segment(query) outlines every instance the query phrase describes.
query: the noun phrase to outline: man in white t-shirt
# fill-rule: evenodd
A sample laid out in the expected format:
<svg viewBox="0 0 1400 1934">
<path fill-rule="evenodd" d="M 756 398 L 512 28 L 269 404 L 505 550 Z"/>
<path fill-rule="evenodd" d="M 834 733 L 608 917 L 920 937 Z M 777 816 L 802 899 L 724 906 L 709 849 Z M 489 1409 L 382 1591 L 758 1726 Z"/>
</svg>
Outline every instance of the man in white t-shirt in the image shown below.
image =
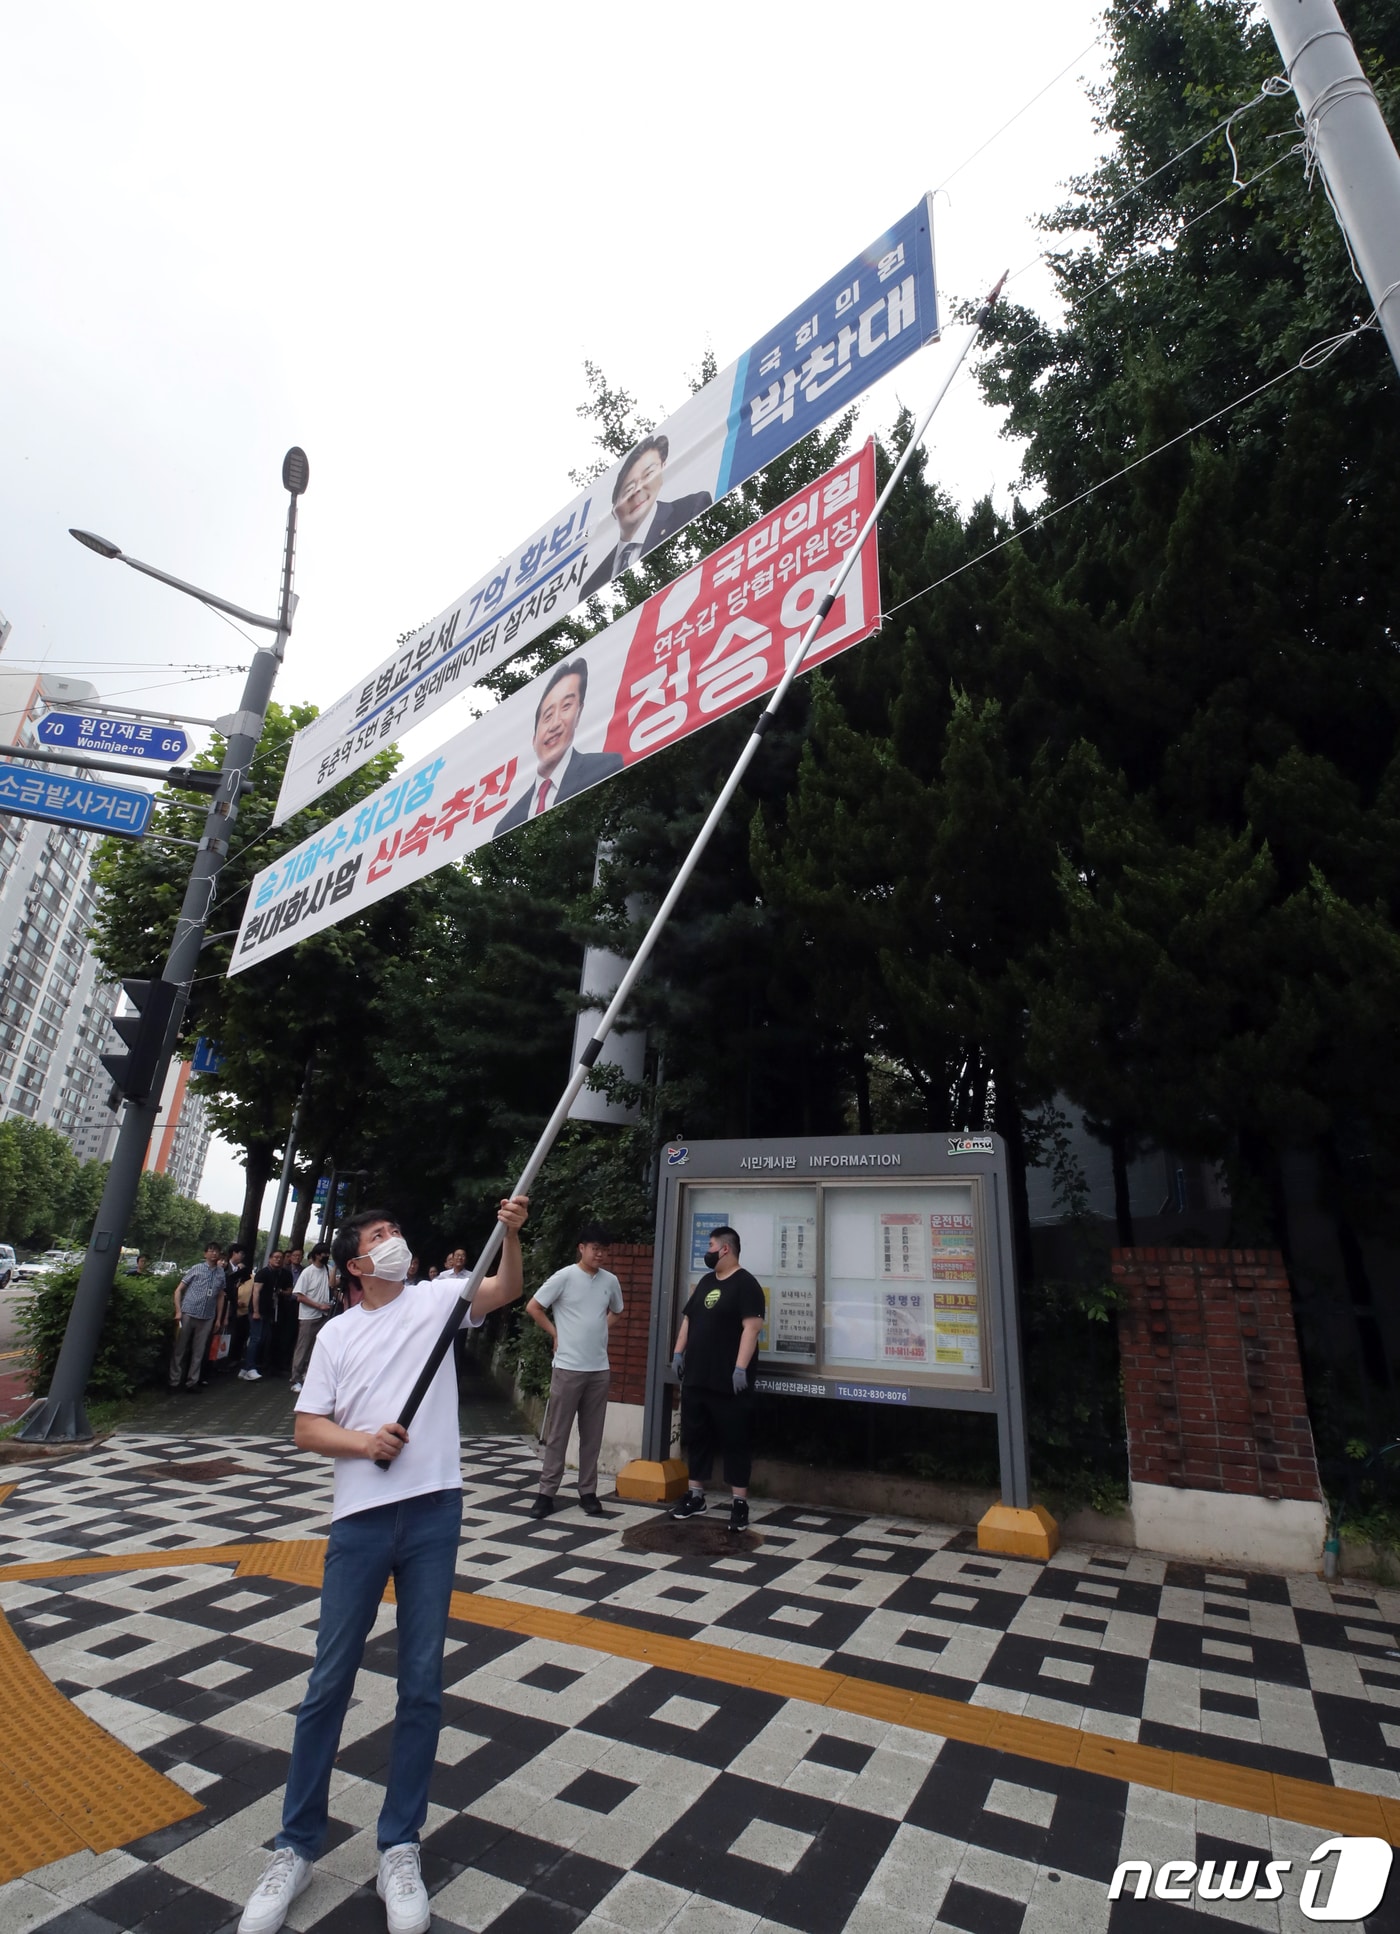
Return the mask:
<svg viewBox="0 0 1400 1934">
<path fill-rule="evenodd" d="M 426 1934 L 431 1916 L 419 1869 L 418 1835 L 426 1814 L 441 1717 L 443 1656 L 461 1520 L 460 1448 L 456 1383 L 449 1356 L 444 1357 L 408 1432 L 396 1420 L 459 1295 L 459 1286 L 404 1285 L 411 1252 L 391 1214 L 376 1210 L 357 1214 L 337 1231 L 332 1254 L 344 1280 L 362 1287 L 363 1301 L 322 1326 L 296 1409 L 296 1446 L 334 1459 L 334 1497 L 315 1660 L 300 1708 L 276 1849 L 239 1922 L 239 1934 L 273 1934 L 308 1883 L 327 1834 L 329 1783 L 345 1714 L 366 1643 L 389 1579 L 394 1579 L 398 1646 L 398 1692 L 392 1751 L 378 1823 L 379 1895 L 385 1901 L 389 1934 Z M 528 1201 L 518 1196 L 500 1204 L 505 1237 L 497 1274 L 482 1283 L 466 1318 L 473 1327 L 522 1292 L 519 1232 L 527 1217 Z"/>
<path fill-rule="evenodd" d="M 319 1331 L 330 1312 L 334 1299 L 327 1265 L 330 1253 L 327 1248 L 319 1246 L 312 1251 L 310 1263 L 303 1267 L 296 1280 L 293 1295 L 298 1307 L 298 1332 L 292 1363 L 290 1388 L 296 1393 L 302 1389 L 307 1365 Z"/>
<path fill-rule="evenodd" d="M 526 1304 L 527 1313 L 550 1336 L 553 1355 L 539 1492 L 531 1509 L 534 1518 L 550 1516 L 563 1474 L 566 1450 L 576 1415 L 579 1428 L 579 1506 L 590 1516 L 604 1515 L 597 1496 L 597 1472 L 610 1386 L 608 1335 L 624 1310 L 619 1280 L 603 1266 L 607 1253 L 607 1232 L 594 1222 L 582 1229 L 577 1247 L 578 1262 L 553 1274 Z"/>
</svg>

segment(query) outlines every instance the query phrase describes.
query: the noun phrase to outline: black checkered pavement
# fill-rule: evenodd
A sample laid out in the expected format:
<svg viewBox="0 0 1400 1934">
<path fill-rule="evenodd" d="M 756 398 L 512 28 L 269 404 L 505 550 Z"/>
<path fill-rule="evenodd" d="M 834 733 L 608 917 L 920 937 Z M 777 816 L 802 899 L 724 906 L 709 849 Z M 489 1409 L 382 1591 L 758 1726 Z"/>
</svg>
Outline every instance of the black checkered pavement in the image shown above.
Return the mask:
<svg viewBox="0 0 1400 1934">
<path fill-rule="evenodd" d="M 1278 1930 L 1300 1927 L 1295 1900 L 1190 1905 L 1108 1900 L 1107 1882 L 1120 1859 L 1287 1858 L 1303 1864 L 1324 1836 L 1314 1830 L 519 1633 L 454 1623 L 446 1663 L 447 1701 L 422 1855 L 438 1929 L 533 1934 L 574 1928 L 712 1934 L 925 1934 L 936 1925 L 987 1934 L 1073 1934 L 1162 1928 L 1180 1934 L 1223 1916 Z M 539 1469 L 530 1444 L 515 1438 L 473 1440 L 466 1452 L 460 1587 L 815 1666 L 1161 1746 L 1400 1797 L 1400 1596 L 1379 1588 L 1178 1564 L 1133 1551 L 1064 1550 L 1047 1566 L 980 1555 L 965 1531 L 756 1503 L 757 1548 L 705 1560 L 628 1550 L 621 1535 L 651 1511 L 610 1500 L 602 1522 L 566 1508 L 542 1523 L 528 1517 Z M 0 1934 L 177 1934 L 231 1929 L 276 1833 L 292 1731 L 315 1640 L 318 1595 L 305 1584 L 180 1563 L 181 1549 L 326 1534 L 330 1468 L 272 1440 L 122 1435 L 86 1457 L 26 1473 L 0 1513 L 0 1562 L 168 1548 L 171 1569 L 0 1585 L 0 1603 L 35 1658 L 75 1704 L 201 1800 L 201 1814 L 116 1853 L 79 1855 L 0 1888 Z M 385 1925 L 374 1891 L 375 1825 L 392 1735 L 395 1647 L 392 1607 L 381 1609 L 336 1763 L 330 1845 L 287 1925 L 350 1934 Z"/>
</svg>

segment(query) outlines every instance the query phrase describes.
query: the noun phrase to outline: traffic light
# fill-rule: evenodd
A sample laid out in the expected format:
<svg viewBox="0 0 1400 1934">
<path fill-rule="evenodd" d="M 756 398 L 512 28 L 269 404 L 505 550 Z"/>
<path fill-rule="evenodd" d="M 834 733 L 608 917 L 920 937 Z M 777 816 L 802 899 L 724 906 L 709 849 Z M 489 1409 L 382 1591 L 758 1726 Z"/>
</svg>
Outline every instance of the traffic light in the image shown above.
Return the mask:
<svg viewBox="0 0 1400 1934">
<path fill-rule="evenodd" d="M 100 1058 L 126 1100 L 145 1102 L 153 1086 L 170 1019 L 179 991 L 177 983 L 160 980 L 123 979 L 123 991 L 138 1011 L 113 1018 L 113 1028 L 130 1049 L 126 1054 L 104 1053 Z"/>
</svg>

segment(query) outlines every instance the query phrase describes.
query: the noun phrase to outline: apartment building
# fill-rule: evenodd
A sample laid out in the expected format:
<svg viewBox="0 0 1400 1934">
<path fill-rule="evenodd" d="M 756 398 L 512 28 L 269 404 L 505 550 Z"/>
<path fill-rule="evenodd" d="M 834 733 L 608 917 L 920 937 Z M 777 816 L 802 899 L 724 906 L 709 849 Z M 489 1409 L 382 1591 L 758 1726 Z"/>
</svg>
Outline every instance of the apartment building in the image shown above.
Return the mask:
<svg viewBox="0 0 1400 1934">
<path fill-rule="evenodd" d="M 100 1139 L 97 1125 L 112 1084 L 98 1058 L 105 1049 L 119 990 L 101 979 L 87 938 L 97 909 L 91 862 L 101 834 L 4 814 L 0 819 L 0 1119 L 19 1115 L 67 1135 L 84 1160 L 83 1146 Z M 36 723 L 51 706 L 91 704 L 99 695 L 86 681 L 0 668 L 0 744 L 36 744 Z"/>
<path fill-rule="evenodd" d="M 144 1168 L 166 1174 L 180 1194 L 196 1199 L 201 1185 L 204 1164 L 212 1132 L 206 1100 L 190 1088 L 191 1062 L 179 1060 L 171 1062 L 162 1092 L 159 1110 L 147 1153 Z"/>
</svg>

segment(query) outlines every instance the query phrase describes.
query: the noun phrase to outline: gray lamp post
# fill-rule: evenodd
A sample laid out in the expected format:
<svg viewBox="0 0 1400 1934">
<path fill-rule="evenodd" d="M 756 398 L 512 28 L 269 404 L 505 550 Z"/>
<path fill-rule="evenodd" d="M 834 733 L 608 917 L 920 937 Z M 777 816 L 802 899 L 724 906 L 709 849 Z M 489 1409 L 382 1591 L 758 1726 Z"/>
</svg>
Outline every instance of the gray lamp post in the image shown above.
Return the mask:
<svg viewBox="0 0 1400 1934">
<path fill-rule="evenodd" d="M 49 1393 L 26 1411 L 18 1436 L 25 1441 L 76 1441 L 92 1437 L 84 1406 L 86 1388 L 96 1354 L 122 1244 L 132 1212 L 166 1074 L 198 963 L 207 921 L 237 815 L 242 782 L 262 732 L 267 706 L 291 630 L 296 601 L 292 588 L 298 500 L 310 481 L 306 453 L 294 446 L 283 459 L 282 482 L 289 495 L 279 612 L 275 618 L 253 613 L 124 554 L 118 546 L 92 533 L 74 530 L 71 535 L 101 557 L 119 561 L 241 621 L 276 634 L 272 648 L 259 648 L 249 668 L 239 711 L 224 722 L 226 743 L 217 792 L 212 796 L 162 977 L 170 993 L 151 1010 L 163 1019 L 163 1035 L 142 1094 L 129 1097 Z"/>
</svg>

